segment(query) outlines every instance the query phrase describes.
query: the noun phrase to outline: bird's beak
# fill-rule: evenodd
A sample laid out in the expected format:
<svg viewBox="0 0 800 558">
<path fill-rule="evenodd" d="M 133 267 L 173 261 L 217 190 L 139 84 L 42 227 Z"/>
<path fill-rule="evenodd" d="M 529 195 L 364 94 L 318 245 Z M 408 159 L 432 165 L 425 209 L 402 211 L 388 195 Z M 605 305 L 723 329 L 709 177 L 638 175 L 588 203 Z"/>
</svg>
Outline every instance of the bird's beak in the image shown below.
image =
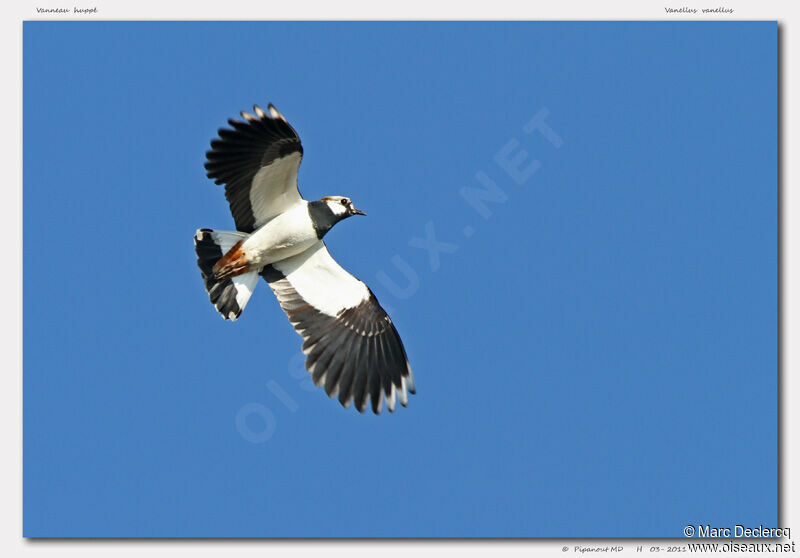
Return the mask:
<svg viewBox="0 0 800 558">
<path fill-rule="evenodd" d="M 364 212 L 355 208 L 353 208 L 353 212 L 354 214 L 366 216 L 367 214 Z"/>
</svg>

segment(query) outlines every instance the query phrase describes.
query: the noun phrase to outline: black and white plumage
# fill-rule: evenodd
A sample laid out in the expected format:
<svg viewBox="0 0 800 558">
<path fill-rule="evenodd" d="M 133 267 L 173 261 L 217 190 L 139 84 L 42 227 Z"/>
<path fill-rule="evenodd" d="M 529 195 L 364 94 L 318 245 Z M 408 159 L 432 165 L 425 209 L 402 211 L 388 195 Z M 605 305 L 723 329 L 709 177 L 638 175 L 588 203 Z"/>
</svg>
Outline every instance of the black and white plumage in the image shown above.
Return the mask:
<svg viewBox="0 0 800 558">
<path fill-rule="evenodd" d="M 219 138 L 211 142 L 212 150 L 208 151 L 206 167 L 209 178 L 213 178 L 217 184 L 225 184 L 225 193 L 238 231 L 250 233 L 277 215 L 302 201 L 297 185 L 297 176 L 303 152 L 299 136 L 283 117 L 273 106 L 269 105 L 269 114 L 258 107 L 254 107 L 257 116 L 242 112 L 243 122 L 232 119 L 228 121 L 232 129 L 219 129 Z"/>
<path fill-rule="evenodd" d="M 194 238 L 198 262 L 210 300 L 225 319 L 236 320 L 245 308 L 260 276 L 267 281 L 296 331 L 302 336 L 307 368 L 316 386 L 323 386 L 329 397 L 336 397 L 346 407 L 351 404 L 362 413 L 370 403 L 373 411 L 379 413 L 385 400 L 388 410 L 393 411 L 398 400 L 405 407 L 409 393 L 415 393 L 414 380 L 403 344 L 391 320 L 368 287 L 345 270 L 332 258 L 322 239 L 336 223 L 353 215 L 364 215 L 347 197 L 327 196 L 318 201 L 308 202 L 302 198 L 297 187 L 297 177 L 303 151 L 299 136 L 271 103 L 266 111 L 254 106 L 255 115 L 241 112 L 244 121 L 228 120 L 232 129 L 220 129 L 219 138 L 212 141 L 206 164 L 209 178 L 223 185 L 238 231 L 198 230 Z"/>
</svg>

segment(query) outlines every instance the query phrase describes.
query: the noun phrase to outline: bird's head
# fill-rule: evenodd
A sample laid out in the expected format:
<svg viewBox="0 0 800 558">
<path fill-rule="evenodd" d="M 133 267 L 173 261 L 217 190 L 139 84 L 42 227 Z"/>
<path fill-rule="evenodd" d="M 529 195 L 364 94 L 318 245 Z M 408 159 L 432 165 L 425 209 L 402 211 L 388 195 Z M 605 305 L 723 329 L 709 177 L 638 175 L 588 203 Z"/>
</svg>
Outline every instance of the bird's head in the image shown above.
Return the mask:
<svg viewBox="0 0 800 558">
<path fill-rule="evenodd" d="M 356 209 L 352 202 L 349 198 L 341 196 L 325 196 L 320 201 L 324 202 L 334 215 L 339 218 L 342 219 L 355 215 L 367 215 L 363 211 Z"/>
</svg>

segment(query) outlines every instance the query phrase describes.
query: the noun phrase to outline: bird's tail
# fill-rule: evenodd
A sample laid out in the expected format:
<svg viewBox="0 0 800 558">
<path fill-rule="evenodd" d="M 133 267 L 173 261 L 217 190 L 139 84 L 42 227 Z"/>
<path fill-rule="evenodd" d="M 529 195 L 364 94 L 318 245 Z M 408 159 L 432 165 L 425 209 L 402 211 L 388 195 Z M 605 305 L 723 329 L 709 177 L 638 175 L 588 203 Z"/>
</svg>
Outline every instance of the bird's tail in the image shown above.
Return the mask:
<svg viewBox="0 0 800 558">
<path fill-rule="evenodd" d="M 244 309 L 258 281 L 258 270 L 248 271 L 237 275 L 221 274 L 216 264 L 236 245 L 250 236 L 245 233 L 229 231 L 217 231 L 209 229 L 199 229 L 194 236 L 195 250 L 198 258 L 197 262 L 201 272 L 210 300 L 218 311 L 225 319 L 236 320 Z"/>
</svg>

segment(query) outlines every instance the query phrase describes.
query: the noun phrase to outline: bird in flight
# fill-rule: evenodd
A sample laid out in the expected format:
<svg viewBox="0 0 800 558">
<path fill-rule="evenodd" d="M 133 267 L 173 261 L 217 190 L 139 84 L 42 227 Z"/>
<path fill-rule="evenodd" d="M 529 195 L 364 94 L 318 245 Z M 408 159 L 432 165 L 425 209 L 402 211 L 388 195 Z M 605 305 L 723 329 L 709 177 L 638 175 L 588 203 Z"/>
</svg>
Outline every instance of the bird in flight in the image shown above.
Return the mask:
<svg viewBox="0 0 800 558">
<path fill-rule="evenodd" d="M 261 276 L 267 281 L 292 325 L 303 339 L 302 350 L 306 357 L 305 365 L 317 387 L 323 386 L 328 395 L 347 407 L 351 404 L 362 413 L 370 401 L 373 413 L 380 413 L 384 399 L 389 412 L 394 411 L 397 400 L 406 407 L 409 393 L 415 393 L 415 384 L 403 344 L 391 320 L 369 288 L 341 267 L 328 252 L 323 238 L 336 223 L 354 215 L 364 215 L 347 196 L 326 196 L 317 201 L 305 201 L 298 191 L 297 180 L 303 149 L 298 134 L 271 103 L 266 111 L 254 105 L 255 114 L 241 113 L 243 121 L 229 119 L 229 129 L 222 128 L 206 154 L 206 175 L 224 188 L 237 231 L 198 229 L 194 238 L 197 260 L 210 300 L 224 319 L 234 321 L 241 315 Z"/>
</svg>

